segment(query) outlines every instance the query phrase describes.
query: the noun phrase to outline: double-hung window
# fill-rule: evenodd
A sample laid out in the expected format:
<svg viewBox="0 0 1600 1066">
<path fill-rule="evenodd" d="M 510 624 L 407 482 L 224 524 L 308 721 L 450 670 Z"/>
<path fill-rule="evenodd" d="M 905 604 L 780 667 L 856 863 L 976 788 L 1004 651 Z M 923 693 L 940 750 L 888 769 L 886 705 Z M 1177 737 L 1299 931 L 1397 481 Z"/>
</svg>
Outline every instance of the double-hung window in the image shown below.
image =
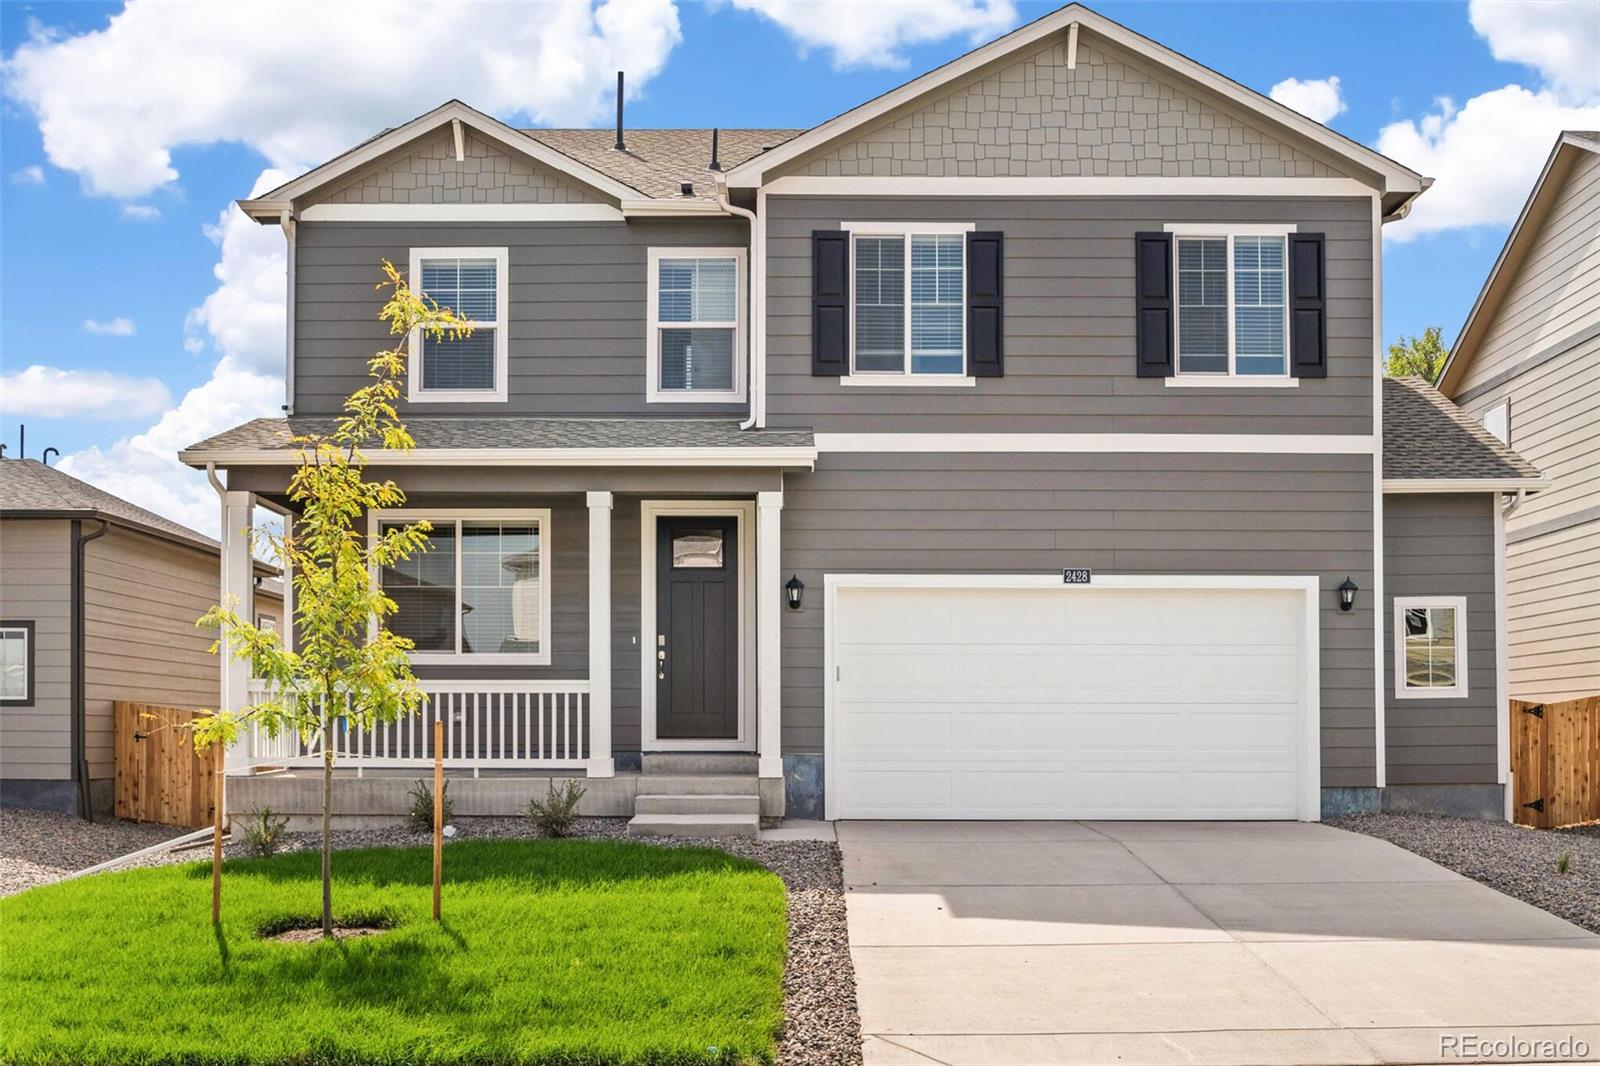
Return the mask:
<svg viewBox="0 0 1600 1066">
<path fill-rule="evenodd" d="M 649 315 L 647 342 L 647 400 L 651 402 L 742 402 L 744 397 L 745 301 L 744 283 L 746 252 L 743 248 L 689 248 L 651 248 L 647 255 Z"/>
<path fill-rule="evenodd" d="M 34 701 L 34 623 L 30 621 L 0 621 L 0 705 L 31 706 Z"/>
<path fill-rule="evenodd" d="M 417 329 L 411 339 L 407 397 L 414 402 L 493 402 L 506 400 L 508 379 L 507 282 L 507 248 L 413 248 L 411 254 L 411 285 L 443 308 L 450 309 L 472 325 L 470 336 L 434 338 Z"/>
<path fill-rule="evenodd" d="M 1176 319 L 1177 379 L 1196 381 L 1234 379 L 1289 384 L 1298 383 L 1289 376 L 1289 319 L 1287 265 L 1289 227 L 1168 226 L 1174 234 L 1177 292 Z"/>
<path fill-rule="evenodd" d="M 386 620 L 387 629 L 414 642 L 413 659 L 418 662 L 476 661 L 541 665 L 550 663 L 550 586 L 549 565 L 550 511 L 538 509 L 491 511 L 383 511 L 372 514 L 374 533 L 427 518 L 431 525 L 427 550 L 382 568 L 377 578 L 383 591 L 398 607 Z"/>
<path fill-rule="evenodd" d="M 1395 670 L 1394 691 L 1397 698 L 1458 698 L 1468 696 L 1466 605 L 1465 597 L 1396 597 L 1394 603 L 1394 644 Z"/>
<path fill-rule="evenodd" d="M 851 234 L 851 374 L 848 383 L 968 383 L 966 341 L 966 234 L 974 228 L 971 224 L 845 223 Z"/>
</svg>

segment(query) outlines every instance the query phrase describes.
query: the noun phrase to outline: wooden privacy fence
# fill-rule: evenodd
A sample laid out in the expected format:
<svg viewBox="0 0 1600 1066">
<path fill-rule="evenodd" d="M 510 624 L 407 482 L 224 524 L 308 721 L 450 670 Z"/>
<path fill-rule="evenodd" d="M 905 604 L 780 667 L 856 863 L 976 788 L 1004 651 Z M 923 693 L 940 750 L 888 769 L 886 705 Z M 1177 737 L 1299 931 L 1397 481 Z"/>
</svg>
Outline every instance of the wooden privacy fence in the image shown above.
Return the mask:
<svg viewBox="0 0 1600 1066">
<path fill-rule="evenodd" d="M 214 744 L 202 757 L 194 754 L 188 723 L 196 717 L 196 712 L 151 704 L 117 701 L 114 705 L 115 783 L 115 814 L 120 818 L 186 827 L 201 827 L 215 819 L 213 776 L 221 767 L 222 747 Z"/>
<path fill-rule="evenodd" d="M 1509 706 L 1513 781 L 1513 818 L 1516 823 L 1545 829 L 1600 819 L 1600 695 L 1578 699 L 1544 704 L 1512 699 Z"/>
</svg>

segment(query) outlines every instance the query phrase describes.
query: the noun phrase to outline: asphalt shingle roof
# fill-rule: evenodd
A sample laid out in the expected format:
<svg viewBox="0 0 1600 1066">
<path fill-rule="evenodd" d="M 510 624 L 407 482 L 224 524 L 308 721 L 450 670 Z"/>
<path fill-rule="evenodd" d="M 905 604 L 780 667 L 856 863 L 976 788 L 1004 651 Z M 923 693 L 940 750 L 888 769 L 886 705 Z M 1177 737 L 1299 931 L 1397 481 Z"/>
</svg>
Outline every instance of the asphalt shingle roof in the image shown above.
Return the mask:
<svg viewBox="0 0 1600 1066">
<path fill-rule="evenodd" d="M 101 518 L 216 550 L 219 546 L 217 541 L 40 462 L 29 459 L 0 459 L 0 515 L 52 515 Z"/>
<path fill-rule="evenodd" d="M 614 129 L 529 129 L 521 131 L 547 146 L 633 188 L 649 198 L 714 200 L 714 172 L 710 170 L 712 129 L 646 129 L 624 130 L 625 151 L 616 151 Z M 725 171 L 805 131 L 790 129 L 722 129 L 719 133 L 719 163 Z M 686 181 L 693 185 L 693 196 L 683 197 L 680 186 Z"/>
<path fill-rule="evenodd" d="M 810 430 L 741 430 L 737 421 L 726 419 L 573 419 L 514 417 L 452 417 L 428 416 L 407 418 L 406 425 L 419 449 L 561 449 L 670 447 L 675 448 L 724 448 L 811 447 L 814 441 Z M 292 448 L 291 436 L 330 433 L 338 421 L 330 417 L 259 418 L 192 445 L 186 452 L 197 453 Z"/>
<path fill-rule="evenodd" d="M 1499 440 L 1421 377 L 1385 378 L 1383 382 L 1383 475 L 1385 479 L 1434 479 L 1539 478 L 1541 471 Z"/>
</svg>

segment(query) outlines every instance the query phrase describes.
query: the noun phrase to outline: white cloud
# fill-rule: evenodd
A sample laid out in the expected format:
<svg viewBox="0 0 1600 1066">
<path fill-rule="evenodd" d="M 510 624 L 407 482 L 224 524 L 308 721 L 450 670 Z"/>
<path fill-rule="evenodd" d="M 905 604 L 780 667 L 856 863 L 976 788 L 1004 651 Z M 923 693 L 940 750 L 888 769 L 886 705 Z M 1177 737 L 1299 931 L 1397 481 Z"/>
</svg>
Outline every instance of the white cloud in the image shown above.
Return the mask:
<svg viewBox="0 0 1600 1066">
<path fill-rule="evenodd" d="M 97 335 L 126 337 L 131 336 L 136 332 L 136 325 L 132 319 L 125 317 L 118 317 L 105 322 L 101 322 L 93 319 L 86 319 L 81 326 L 86 332 Z"/>
<path fill-rule="evenodd" d="M 1017 21 L 1017 11 L 1011 0 L 788 0 L 731 0 L 736 9 L 756 13 L 776 23 L 799 42 L 803 54 L 814 48 L 831 51 L 835 68 L 863 67 L 902 68 L 908 64 L 903 48 L 961 36 L 974 46 L 1011 28 Z"/>
<path fill-rule="evenodd" d="M 135 221 L 152 221 L 160 217 L 161 212 L 156 206 L 144 204 L 124 204 L 121 208 L 121 213 L 124 218 Z"/>
<path fill-rule="evenodd" d="M 39 186 L 45 183 L 45 173 L 40 165 L 29 165 L 18 169 L 11 174 L 11 180 L 14 184 Z"/>
<path fill-rule="evenodd" d="M 297 170 L 324 161 L 386 126 L 396 125 L 455 96 L 501 117 L 525 116 L 541 124 L 580 124 L 602 119 L 611 107 L 615 70 L 626 70 L 634 94 L 659 73 L 682 34 L 672 0 L 561 0 L 530 8 L 521 4 L 433 2 L 394 6 L 365 0 L 295 5 L 292 32 L 262 32 L 283 20 L 285 8 L 265 0 L 202 4 L 131 2 L 101 30 L 70 37 L 39 27 L 3 64 L 6 93 L 37 115 L 49 161 L 80 174 L 90 192 L 132 199 L 178 179 L 171 152 L 178 147 L 242 141 L 280 169 Z"/>
<path fill-rule="evenodd" d="M 1572 102 L 1588 101 L 1600 93 L 1600 9 L 1590 0 L 1471 0 L 1470 19 L 1474 30 L 1488 42 L 1492 54 L 1498 60 L 1525 64 L 1538 70 L 1544 83 Z"/>
<path fill-rule="evenodd" d="M 1289 78 L 1279 82 L 1271 87 L 1269 94 L 1272 99 L 1317 122 L 1325 124 L 1348 108 L 1342 96 L 1339 76 L 1331 76 L 1324 79 L 1303 79 Z"/>
<path fill-rule="evenodd" d="M 0 412 L 16 416 L 116 420 L 151 415 L 165 410 L 172 401 L 165 384 L 154 378 L 136 378 L 108 371 L 58 368 L 35 364 L 18 372 L 0 376 Z"/>
</svg>

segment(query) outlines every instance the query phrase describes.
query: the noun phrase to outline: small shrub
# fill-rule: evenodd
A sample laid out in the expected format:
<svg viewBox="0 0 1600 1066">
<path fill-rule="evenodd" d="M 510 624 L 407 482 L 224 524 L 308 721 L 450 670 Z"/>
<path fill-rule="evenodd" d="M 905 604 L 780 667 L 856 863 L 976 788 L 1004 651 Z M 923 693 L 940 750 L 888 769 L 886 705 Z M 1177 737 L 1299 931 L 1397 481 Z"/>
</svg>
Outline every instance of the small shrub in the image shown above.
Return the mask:
<svg viewBox="0 0 1600 1066">
<path fill-rule="evenodd" d="M 276 853 L 281 846 L 289 821 L 287 817 L 275 815 L 268 806 L 253 812 L 243 828 L 242 839 L 245 848 L 256 856 L 267 857 Z"/>
<path fill-rule="evenodd" d="M 565 837 L 571 835 L 576 809 L 587 790 L 575 780 L 568 779 L 559 789 L 554 781 L 550 782 L 546 796 L 542 799 L 536 796 L 529 801 L 528 816 L 546 837 Z"/>
<path fill-rule="evenodd" d="M 432 833 L 434 821 L 434 797 L 431 789 L 425 781 L 417 780 L 409 792 L 412 802 L 407 815 L 408 826 L 417 832 Z M 451 822 L 453 817 L 453 802 L 448 795 L 448 780 L 445 780 L 442 792 L 443 819 L 445 823 Z"/>
<path fill-rule="evenodd" d="M 1559 875 L 1566 875 L 1570 870 L 1573 852 L 1570 850 L 1564 850 L 1558 857 L 1556 864 L 1556 870 Z"/>
</svg>

